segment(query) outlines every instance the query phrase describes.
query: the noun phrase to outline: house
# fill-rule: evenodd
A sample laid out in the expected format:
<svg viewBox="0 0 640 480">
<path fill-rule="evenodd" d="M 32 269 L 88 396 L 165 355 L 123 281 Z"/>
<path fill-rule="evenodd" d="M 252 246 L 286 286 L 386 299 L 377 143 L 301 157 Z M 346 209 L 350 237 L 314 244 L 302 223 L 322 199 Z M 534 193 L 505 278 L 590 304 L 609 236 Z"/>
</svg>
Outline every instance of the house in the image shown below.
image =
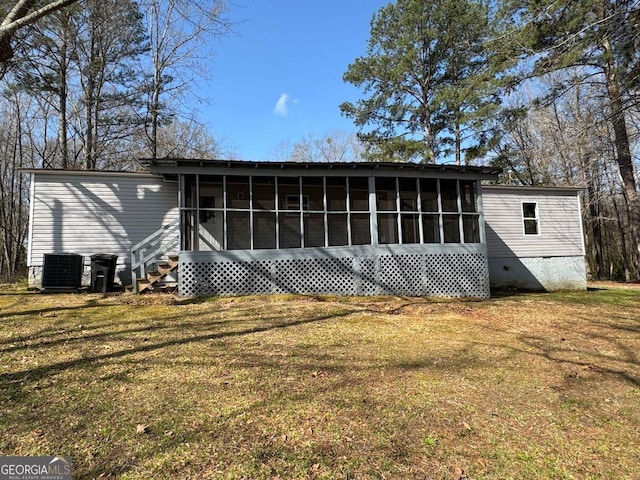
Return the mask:
<svg viewBox="0 0 640 480">
<path fill-rule="evenodd" d="M 322 163 L 215 161 L 180 159 L 141 160 L 145 173 L 44 170 L 26 170 L 31 176 L 31 213 L 28 251 L 29 283 L 33 288 L 41 286 L 43 262 L 47 254 L 75 253 L 85 258 L 85 285 L 88 281 L 88 258 L 99 252 L 118 256 L 116 280 L 139 291 L 152 289 L 157 282 L 177 282 L 179 294 L 189 296 L 286 292 L 361 295 L 392 294 L 487 298 L 491 287 L 514 286 L 533 289 L 586 288 L 586 280 L 578 190 L 486 186 L 482 181 L 495 181 L 500 171 L 491 167 L 381 163 Z"/>
</svg>

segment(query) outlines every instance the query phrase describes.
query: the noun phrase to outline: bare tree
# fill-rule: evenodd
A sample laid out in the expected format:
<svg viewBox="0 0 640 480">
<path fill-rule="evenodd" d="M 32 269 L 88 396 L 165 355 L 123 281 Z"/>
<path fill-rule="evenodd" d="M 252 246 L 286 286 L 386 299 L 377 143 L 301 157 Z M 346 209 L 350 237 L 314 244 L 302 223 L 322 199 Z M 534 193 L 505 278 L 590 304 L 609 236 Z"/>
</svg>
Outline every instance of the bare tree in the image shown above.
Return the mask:
<svg viewBox="0 0 640 480">
<path fill-rule="evenodd" d="M 23 174 L 18 171 L 22 167 L 34 167 L 34 153 L 32 149 L 32 131 L 25 119 L 30 107 L 31 100 L 20 94 L 17 90 L 5 92 L 1 99 L 0 114 L 0 278 L 13 279 L 20 274 L 26 262 L 24 245 L 27 237 L 28 225 L 28 182 Z"/>
<path fill-rule="evenodd" d="M 226 10 L 226 3 L 220 0 L 199 3 L 192 0 L 141 0 L 141 8 L 146 15 L 147 33 L 150 44 L 150 77 L 147 82 L 147 117 L 145 121 L 150 157 L 158 158 L 159 130 L 162 123 L 168 119 L 166 100 L 169 96 L 174 101 L 186 92 L 196 76 L 207 76 L 200 70 L 200 61 L 203 47 L 211 37 L 230 34 L 231 30 L 230 23 L 223 16 Z"/>
<path fill-rule="evenodd" d="M 511 99 L 512 107 L 519 105 L 531 105 L 528 110 L 513 109 L 512 115 L 504 117 L 502 143 L 498 146 L 494 162 L 506 168 L 510 182 L 531 185 L 566 186 L 576 186 L 585 188 L 583 216 L 589 273 L 596 278 L 614 278 L 628 281 L 638 274 L 639 266 L 634 263 L 633 237 L 627 210 L 623 183 L 617 168 L 616 136 L 607 114 L 607 95 L 600 85 L 595 84 L 574 88 L 545 105 L 531 103 L 538 91 L 529 91 Z M 538 90 L 544 90 L 547 85 L 536 83 Z M 557 82 L 559 74 L 555 74 L 551 82 Z"/>
<path fill-rule="evenodd" d="M 289 161 L 308 162 L 353 162 L 362 161 L 363 157 L 363 147 L 356 134 L 338 129 L 332 129 L 319 136 L 312 134 L 306 135 L 299 140 L 293 143 L 289 141 L 282 142 L 273 149 L 271 154 L 277 159 Z"/>
</svg>

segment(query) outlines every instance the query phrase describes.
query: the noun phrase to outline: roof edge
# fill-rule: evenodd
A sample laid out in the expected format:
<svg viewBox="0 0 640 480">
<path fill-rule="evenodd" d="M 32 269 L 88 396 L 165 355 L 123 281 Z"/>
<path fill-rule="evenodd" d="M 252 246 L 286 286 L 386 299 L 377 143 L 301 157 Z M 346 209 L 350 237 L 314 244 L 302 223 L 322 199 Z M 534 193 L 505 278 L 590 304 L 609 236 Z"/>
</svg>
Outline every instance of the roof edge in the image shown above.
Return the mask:
<svg viewBox="0 0 640 480">
<path fill-rule="evenodd" d="M 541 186 L 519 185 L 509 185 L 487 184 L 483 184 L 482 187 L 484 191 L 491 190 L 514 191 L 533 191 L 565 193 L 576 193 L 587 190 L 585 187 L 565 186 Z"/>
<path fill-rule="evenodd" d="M 79 170 L 57 169 L 35 168 L 19 168 L 18 171 L 22 173 L 30 174 L 34 174 L 78 176 L 98 175 L 105 176 L 127 176 L 131 177 L 135 176 L 144 177 L 156 177 L 159 175 L 146 171 L 137 172 L 127 171 L 101 170 Z"/>
<path fill-rule="evenodd" d="M 406 162 L 305 162 L 283 161 L 257 161 L 235 160 L 203 159 L 173 158 L 163 158 L 161 159 L 138 159 L 139 164 L 150 171 L 161 173 L 169 171 L 175 172 L 178 168 L 234 168 L 280 170 L 296 169 L 309 170 L 313 169 L 344 170 L 374 170 L 378 169 L 399 170 L 424 170 L 438 172 L 472 173 L 496 176 L 503 172 L 500 167 L 480 166 L 466 166 L 446 164 L 422 164 Z"/>
</svg>

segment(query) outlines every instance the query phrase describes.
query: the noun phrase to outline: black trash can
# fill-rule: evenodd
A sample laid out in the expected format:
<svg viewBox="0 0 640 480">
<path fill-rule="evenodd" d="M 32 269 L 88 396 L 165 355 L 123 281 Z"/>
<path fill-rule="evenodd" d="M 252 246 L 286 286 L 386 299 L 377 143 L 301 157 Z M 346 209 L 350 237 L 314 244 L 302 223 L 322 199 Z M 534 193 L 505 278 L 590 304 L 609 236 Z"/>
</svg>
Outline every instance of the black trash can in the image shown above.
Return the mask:
<svg viewBox="0 0 640 480">
<path fill-rule="evenodd" d="M 95 254 L 91 256 L 91 292 L 101 292 L 114 291 L 114 281 L 117 259 L 117 255 L 105 254 Z"/>
</svg>

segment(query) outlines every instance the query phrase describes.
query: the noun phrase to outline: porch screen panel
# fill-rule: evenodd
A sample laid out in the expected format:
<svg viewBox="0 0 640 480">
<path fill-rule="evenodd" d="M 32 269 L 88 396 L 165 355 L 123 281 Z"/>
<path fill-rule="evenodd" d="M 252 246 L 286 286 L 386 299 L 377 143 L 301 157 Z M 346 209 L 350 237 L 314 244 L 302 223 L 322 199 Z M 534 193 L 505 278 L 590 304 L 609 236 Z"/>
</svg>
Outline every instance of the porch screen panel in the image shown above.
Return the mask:
<svg viewBox="0 0 640 480">
<path fill-rule="evenodd" d="M 223 227 L 223 180 L 222 176 L 200 175 L 199 179 L 198 200 L 198 217 L 199 221 L 198 234 L 198 250 L 205 251 L 215 251 L 223 249 L 223 238 L 224 234 Z"/>
<path fill-rule="evenodd" d="M 227 211 L 227 248 L 230 250 L 249 249 L 251 245 L 250 230 L 250 225 L 249 223 L 250 215 L 249 211 Z"/>
<path fill-rule="evenodd" d="M 347 213 L 331 213 L 327 215 L 328 237 L 330 247 L 331 246 L 341 246 L 348 245 L 348 236 Z"/>
<path fill-rule="evenodd" d="M 181 213 L 181 220 L 183 232 L 182 237 L 182 244 L 181 248 L 184 250 L 194 250 L 197 242 L 195 225 L 196 225 L 196 210 L 183 210 Z"/>
<path fill-rule="evenodd" d="M 377 177 L 375 183 L 376 188 L 377 210 L 380 211 L 396 211 L 397 207 L 396 202 L 396 186 L 395 188 L 396 178 Z"/>
<path fill-rule="evenodd" d="M 431 212 L 439 212 L 438 203 L 438 196 L 437 179 L 424 179 L 420 179 L 420 187 L 421 209 L 422 213 Z"/>
<path fill-rule="evenodd" d="M 196 217 L 197 213 L 197 175 L 182 175 L 182 186 L 183 190 L 180 199 L 182 203 L 181 219 L 182 231 L 181 249 L 185 250 L 193 250 L 197 249 L 197 221 Z"/>
<path fill-rule="evenodd" d="M 402 242 L 403 244 L 414 243 L 420 243 L 419 222 L 419 218 L 418 214 L 401 214 Z"/>
<path fill-rule="evenodd" d="M 398 230 L 397 213 L 391 214 L 378 214 L 377 218 L 378 220 L 378 240 L 380 244 L 392 244 L 399 243 Z"/>
<path fill-rule="evenodd" d="M 301 243 L 300 218 L 300 213 L 285 213 L 281 212 L 279 215 L 279 248 L 301 248 Z"/>
<path fill-rule="evenodd" d="M 460 184 L 461 204 L 463 212 L 477 212 L 477 204 L 476 181 L 467 181 L 461 180 Z"/>
<path fill-rule="evenodd" d="M 254 249 L 276 249 L 276 217 L 275 212 L 255 212 L 253 216 L 253 233 L 254 237 L 253 242 Z"/>
<path fill-rule="evenodd" d="M 249 201 L 250 197 L 249 184 L 249 176 L 227 176 L 226 184 L 227 192 L 227 202 L 226 207 L 230 209 L 249 209 Z"/>
<path fill-rule="evenodd" d="M 414 212 L 418 212 L 417 198 L 417 183 L 415 178 L 399 178 L 399 186 L 400 208 L 403 211 Z"/>
<path fill-rule="evenodd" d="M 253 190 L 252 194 L 253 202 L 253 210 L 275 210 L 275 177 L 252 177 L 252 186 Z"/>
<path fill-rule="evenodd" d="M 199 195 L 199 208 L 223 208 L 223 180 L 222 176 L 202 175 L 200 176 Z"/>
<path fill-rule="evenodd" d="M 464 243 L 480 243 L 479 218 L 479 216 L 475 215 L 463 215 L 463 223 L 464 239 Z"/>
<path fill-rule="evenodd" d="M 346 200 L 346 177 L 326 177 L 326 183 L 327 209 L 330 211 L 347 211 Z"/>
<path fill-rule="evenodd" d="M 439 215 L 435 214 L 422 214 L 423 234 L 423 239 L 424 243 L 440 243 L 440 234 L 439 219 Z"/>
<path fill-rule="evenodd" d="M 458 205 L 457 180 L 441 179 L 440 182 L 440 191 L 442 207 L 442 212 L 458 212 Z"/>
<path fill-rule="evenodd" d="M 369 214 L 357 213 L 351 213 L 351 241 L 352 245 L 366 245 L 371 243 L 370 224 L 370 218 Z"/>
<path fill-rule="evenodd" d="M 302 193 L 305 200 L 303 207 L 305 210 L 321 212 L 324 211 L 324 202 L 323 177 L 302 177 Z"/>
<path fill-rule="evenodd" d="M 304 247 L 323 247 L 325 238 L 324 219 L 324 213 L 304 213 Z"/>
<path fill-rule="evenodd" d="M 183 175 L 184 191 L 182 197 L 183 205 L 181 206 L 188 208 L 196 208 L 197 188 L 197 175 Z"/>
<path fill-rule="evenodd" d="M 279 210 L 301 210 L 300 201 L 300 197 L 299 178 L 297 177 L 292 178 L 284 177 L 278 177 L 278 206 Z"/>
<path fill-rule="evenodd" d="M 369 211 L 369 201 L 368 182 L 368 178 L 364 177 L 349 177 L 349 191 L 350 211 Z"/>
<path fill-rule="evenodd" d="M 444 243 L 461 243 L 462 239 L 461 238 L 459 215 L 448 215 L 444 214 L 443 217 Z"/>
</svg>

